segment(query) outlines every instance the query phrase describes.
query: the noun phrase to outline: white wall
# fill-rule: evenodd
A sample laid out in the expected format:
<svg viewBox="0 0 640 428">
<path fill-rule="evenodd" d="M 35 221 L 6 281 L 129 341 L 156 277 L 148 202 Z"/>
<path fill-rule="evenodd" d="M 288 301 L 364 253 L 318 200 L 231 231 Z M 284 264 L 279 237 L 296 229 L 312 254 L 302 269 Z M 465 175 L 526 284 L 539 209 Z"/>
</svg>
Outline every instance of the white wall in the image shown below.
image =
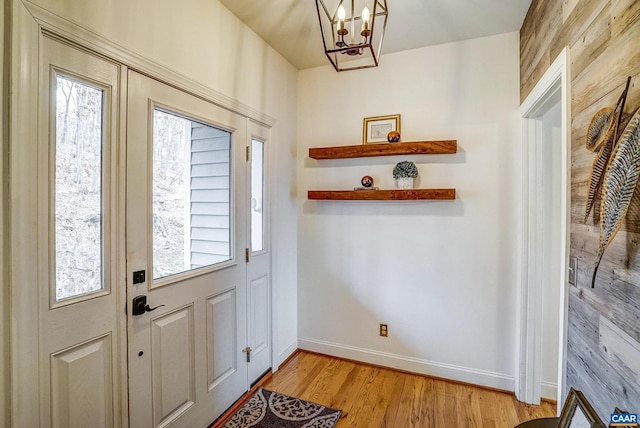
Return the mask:
<svg viewBox="0 0 640 428">
<path fill-rule="evenodd" d="M 514 359 L 519 222 L 521 207 L 521 164 L 519 102 L 519 35 L 513 33 L 384 55 L 379 68 L 339 73 L 327 66 L 299 72 L 298 131 L 298 199 L 298 307 L 300 347 L 307 349 L 510 390 L 514 390 Z M 457 138 L 459 147 L 456 155 L 399 157 L 317 161 L 308 158 L 308 147 L 360 144 L 363 117 L 401 113 L 403 141 Z M 372 175 L 380 188 L 394 187 L 391 172 L 395 163 L 406 158 L 417 162 L 421 177 L 421 187 L 456 187 L 456 201 L 376 202 L 306 201 L 308 189 L 349 189 L 359 185 L 361 175 Z M 389 338 L 378 336 L 378 323 L 389 324 Z"/>
<path fill-rule="evenodd" d="M 285 60 L 216 0 L 187 0 L 181 1 L 159 0 L 114 0 L 101 2 L 81 0 L 33 0 L 35 4 L 76 23 L 122 46 L 276 119 L 271 135 L 273 146 L 270 159 L 277 174 L 272 175 L 273 215 L 274 252 L 275 267 L 273 281 L 278 298 L 276 302 L 278 326 L 276 347 L 281 358 L 285 358 L 297 346 L 296 271 L 290 261 L 295 259 L 296 249 L 295 148 L 297 81 L 297 70 Z"/>
</svg>

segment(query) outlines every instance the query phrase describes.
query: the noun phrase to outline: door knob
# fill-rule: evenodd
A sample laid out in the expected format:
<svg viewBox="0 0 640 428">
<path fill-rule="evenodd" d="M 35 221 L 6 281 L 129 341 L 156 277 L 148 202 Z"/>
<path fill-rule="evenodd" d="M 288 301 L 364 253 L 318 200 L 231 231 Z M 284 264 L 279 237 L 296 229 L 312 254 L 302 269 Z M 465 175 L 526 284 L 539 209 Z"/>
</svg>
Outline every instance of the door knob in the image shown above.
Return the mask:
<svg viewBox="0 0 640 428">
<path fill-rule="evenodd" d="M 156 309 L 166 305 L 161 305 L 151 308 L 147 303 L 147 295 L 141 295 L 136 297 L 132 301 L 132 315 L 141 315 L 146 312 L 150 312 Z"/>
</svg>

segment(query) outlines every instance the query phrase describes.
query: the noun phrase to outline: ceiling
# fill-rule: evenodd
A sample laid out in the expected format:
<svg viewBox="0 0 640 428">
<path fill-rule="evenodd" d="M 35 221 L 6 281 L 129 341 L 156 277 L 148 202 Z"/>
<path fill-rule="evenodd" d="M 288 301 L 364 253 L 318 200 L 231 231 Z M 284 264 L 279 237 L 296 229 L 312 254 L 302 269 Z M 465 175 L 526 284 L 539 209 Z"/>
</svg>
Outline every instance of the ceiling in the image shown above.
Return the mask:
<svg viewBox="0 0 640 428">
<path fill-rule="evenodd" d="M 487 36 L 519 30 L 532 0 L 387 0 L 389 14 L 382 54 L 451 42 Z M 226 7 L 259 35 L 299 70 L 329 64 L 328 60 L 324 54 L 317 13 L 314 0 L 220 0 Z M 331 8 L 330 1 L 325 1 L 326 6 Z"/>
</svg>

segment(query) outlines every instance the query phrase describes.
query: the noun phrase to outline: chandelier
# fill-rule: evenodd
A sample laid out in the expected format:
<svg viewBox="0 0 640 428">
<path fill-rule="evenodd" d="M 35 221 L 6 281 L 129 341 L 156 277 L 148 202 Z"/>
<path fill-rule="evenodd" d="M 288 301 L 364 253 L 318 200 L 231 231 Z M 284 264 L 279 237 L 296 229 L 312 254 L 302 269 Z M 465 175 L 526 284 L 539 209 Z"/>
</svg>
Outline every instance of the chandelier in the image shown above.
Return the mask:
<svg viewBox="0 0 640 428">
<path fill-rule="evenodd" d="M 316 4 L 325 53 L 329 60 L 337 71 L 341 71 L 377 67 L 385 31 L 388 14 L 387 4 L 386 0 L 333 0 L 333 8 L 328 8 L 326 4 L 331 2 L 332 0 L 316 0 Z M 375 20 L 379 17 L 383 18 L 381 22 Z"/>
</svg>

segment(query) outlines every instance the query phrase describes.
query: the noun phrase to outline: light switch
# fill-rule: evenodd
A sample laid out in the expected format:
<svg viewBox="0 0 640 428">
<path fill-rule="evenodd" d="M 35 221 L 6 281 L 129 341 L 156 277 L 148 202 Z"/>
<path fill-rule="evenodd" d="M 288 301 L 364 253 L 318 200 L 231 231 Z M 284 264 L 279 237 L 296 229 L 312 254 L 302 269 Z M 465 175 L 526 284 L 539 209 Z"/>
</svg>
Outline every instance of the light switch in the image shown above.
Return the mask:
<svg viewBox="0 0 640 428">
<path fill-rule="evenodd" d="M 577 257 L 570 257 L 570 260 L 568 272 L 568 281 L 570 285 L 577 286 L 577 277 L 578 261 Z"/>
</svg>

